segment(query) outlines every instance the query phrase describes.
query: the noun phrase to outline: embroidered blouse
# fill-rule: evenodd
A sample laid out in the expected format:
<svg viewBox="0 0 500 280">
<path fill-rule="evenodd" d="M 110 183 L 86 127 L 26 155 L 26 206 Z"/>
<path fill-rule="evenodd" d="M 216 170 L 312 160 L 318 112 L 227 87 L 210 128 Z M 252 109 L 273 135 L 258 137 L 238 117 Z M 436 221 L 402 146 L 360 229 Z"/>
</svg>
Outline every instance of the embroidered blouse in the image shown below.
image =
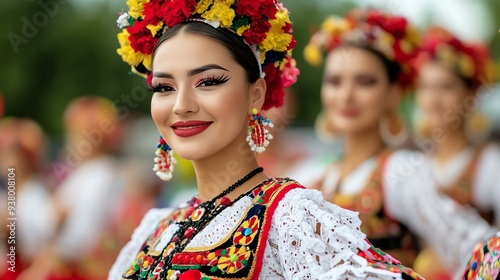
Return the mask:
<svg viewBox="0 0 500 280">
<path fill-rule="evenodd" d="M 305 189 L 294 180 L 271 178 L 258 186 L 250 192 L 241 196 L 216 216 L 196 235 L 191 238 L 189 243 L 182 252 L 174 254 L 169 268 L 162 262 L 162 258 L 171 252 L 172 237 L 178 227 L 178 222 L 187 219 L 198 219 L 203 211 L 190 208 L 190 203 L 185 203 L 176 209 L 154 209 L 147 213 L 141 224 L 134 233 L 130 242 L 123 248 L 109 274 L 110 280 L 126 279 L 313 279 L 420 279 L 418 275 L 381 251 L 373 247 L 359 229 L 361 223 L 356 213 L 341 208 L 325 201 L 319 191 Z"/>
<path fill-rule="evenodd" d="M 354 211 L 359 211 L 359 215 L 362 222 L 361 228 L 362 232 L 366 234 L 371 243 L 395 257 L 406 266 L 412 267 L 419 248 L 417 237 L 412 234 L 403 224 L 394 219 L 385 211 L 384 202 L 384 189 L 383 185 L 384 177 L 385 165 L 392 152 L 387 149 L 374 158 L 375 167 L 363 184 L 363 188 L 358 193 L 342 193 L 338 188 L 331 188 L 336 184 L 331 176 L 335 176 L 337 174 L 328 173 L 321 184 L 324 185 L 319 189 L 330 189 L 324 194 L 326 199 L 339 206 Z"/>
<path fill-rule="evenodd" d="M 488 225 L 473 209 L 461 206 L 448 197 L 439 194 L 436 190 L 436 184 L 429 162 L 423 154 L 416 151 L 398 150 L 391 153 L 387 156 L 381 175 L 380 186 L 382 191 L 380 199 L 383 203 L 383 214 L 404 225 L 415 234 L 436 249 L 438 253 L 442 258 L 447 269 L 457 273 L 461 273 L 472 249 L 476 243 L 497 231 Z M 346 197 L 353 197 L 366 191 L 367 184 L 376 172 L 381 163 L 377 157 L 372 157 L 364 162 L 339 184 L 339 168 L 335 165 L 326 168 L 321 187 L 322 192 L 335 203 L 342 198 L 333 198 L 336 193 Z M 363 200 L 365 204 L 368 199 L 373 199 L 373 192 L 367 191 L 372 195 Z M 353 211 L 364 211 L 362 207 L 353 207 Z"/>
</svg>

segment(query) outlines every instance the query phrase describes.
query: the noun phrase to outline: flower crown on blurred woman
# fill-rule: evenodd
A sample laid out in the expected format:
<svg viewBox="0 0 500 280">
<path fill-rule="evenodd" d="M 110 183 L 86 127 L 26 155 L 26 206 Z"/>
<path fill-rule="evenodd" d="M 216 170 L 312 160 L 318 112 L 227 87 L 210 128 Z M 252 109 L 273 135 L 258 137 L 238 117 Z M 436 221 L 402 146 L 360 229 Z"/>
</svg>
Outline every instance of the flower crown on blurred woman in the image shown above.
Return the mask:
<svg viewBox="0 0 500 280">
<path fill-rule="evenodd" d="M 323 60 L 323 53 L 328 53 L 334 49 L 343 45 L 347 45 L 369 47 L 381 53 L 388 59 L 400 65 L 401 69 L 398 81 L 402 86 L 409 87 L 413 85 L 415 74 L 414 70 L 410 67 L 409 62 L 415 55 L 420 43 L 420 34 L 416 28 L 411 25 L 406 18 L 394 15 L 390 15 L 374 9 L 364 10 L 355 9 L 344 17 L 330 16 L 322 23 L 320 30 L 313 35 L 309 43 L 305 48 L 304 55 L 307 62 L 314 66 L 320 65 Z"/>
<path fill-rule="evenodd" d="M 117 51 L 124 61 L 132 66 L 132 72 L 147 77 L 150 83 L 152 55 L 159 38 L 165 30 L 185 21 L 201 21 L 211 25 L 215 28 L 226 28 L 241 36 L 254 53 L 260 65 L 261 77 L 265 78 L 267 85 L 267 92 L 263 110 L 283 105 L 284 89 L 295 83 L 298 72 L 291 54 L 296 42 L 292 34 L 292 26 L 287 9 L 275 0 L 173 0 L 169 1 L 159 0 L 128 0 L 129 12 L 121 14 L 117 22 L 119 27 L 123 29 L 117 36 L 121 46 Z"/>
<path fill-rule="evenodd" d="M 468 86 L 476 88 L 483 84 L 492 82 L 495 77 L 495 73 L 494 64 L 491 58 L 488 48 L 484 44 L 476 43 L 469 43 L 461 41 L 450 32 L 444 28 L 436 26 L 432 26 L 426 32 L 417 56 L 413 62 L 414 66 L 417 70 L 426 62 L 430 60 L 436 61 L 444 65 L 462 77 Z"/>
</svg>

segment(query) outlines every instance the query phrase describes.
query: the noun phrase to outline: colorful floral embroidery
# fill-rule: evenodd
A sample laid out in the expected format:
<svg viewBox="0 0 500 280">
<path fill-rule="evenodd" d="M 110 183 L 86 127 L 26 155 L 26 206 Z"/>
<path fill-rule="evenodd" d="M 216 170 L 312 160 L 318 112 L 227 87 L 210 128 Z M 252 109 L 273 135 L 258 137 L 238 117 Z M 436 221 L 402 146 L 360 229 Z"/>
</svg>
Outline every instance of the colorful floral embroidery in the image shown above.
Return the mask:
<svg viewBox="0 0 500 280">
<path fill-rule="evenodd" d="M 500 231 L 497 235 L 492 237 L 487 241 L 476 246 L 471 259 L 464 273 L 463 279 L 480 279 L 491 280 L 500 279 Z"/>
<path fill-rule="evenodd" d="M 373 245 L 367 250 L 358 252 L 358 256 L 363 257 L 368 263 L 372 267 L 398 273 L 402 273 L 405 274 L 413 279 L 418 280 L 424 280 L 423 278 L 411 269 L 401 265 L 401 263 L 388 254 L 375 247 Z"/>
<path fill-rule="evenodd" d="M 252 253 L 245 247 L 238 247 L 233 246 L 228 249 L 222 251 L 217 266 L 221 271 L 232 274 L 237 272 L 248 265 L 248 261 Z"/>
<path fill-rule="evenodd" d="M 199 208 L 199 200 L 193 198 L 188 206 L 174 211 L 172 215 L 160 223 L 143 246 L 135 261 L 123 277 L 127 279 L 141 279 L 156 280 L 163 277 L 169 280 L 182 279 L 198 279 L 203 280 L 220 279 L 229 274 L 233 275 L 234 279 L 247 279 L 257 271 L 258 261 L 254 258 L 258 252 L 264 248 L 258 240 L 260 238 L 266 238 L 266 234 L 261 231 L 268 215 L 267 211 L 270 204 L 274 203 L 278 193 L 302 186 L 288 179 L 270 179 L 252 191 L 249 195 L 255 204 L 248 208 L 244 218 L 241 222 L 223 243 L 205 251 L 175 253 L 172 257 L 170 266 L 161 259 L 171 255 L 174 250 L 176 236 L 172 239 L 169 244 L 157 252 L 152 250 L 162 237 L 169 225 L 176 222 L 183 222 L 189 219 L 193 220 L 200 219 L 206 214 L 204 209 Z M 192 236 L 192 228 L 187 228 L 183 235 L 189 240 Z M 221 204 L 230 202 L 221 201 Z"/>
<path fill-rule="evenodd" d="M 233 240 L 235 244 L 246 245 L 250 244 L 253 240 L 257 233 L 259 228 L 259 220 L 257 216 L 253 216 L 249 219 L 244 221 L 238 229 L 234 236 Z"/>
</svg>

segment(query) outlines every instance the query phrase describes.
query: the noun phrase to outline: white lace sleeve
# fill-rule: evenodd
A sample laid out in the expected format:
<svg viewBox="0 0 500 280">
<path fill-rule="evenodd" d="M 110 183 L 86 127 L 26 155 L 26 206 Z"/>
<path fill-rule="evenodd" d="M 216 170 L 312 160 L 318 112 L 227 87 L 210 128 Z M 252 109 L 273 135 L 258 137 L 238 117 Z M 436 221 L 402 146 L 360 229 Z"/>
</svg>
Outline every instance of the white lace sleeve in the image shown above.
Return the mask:
<svg viewBox="0 0 500 280">
<path fill-rule="evenodd" d="M 463 270 L 472 250 L 477 242 L 489 236 L 496 231 L 485 222 L 474 209 L 461 206 L 450 198 L 437 192 L 437 188 L 428 162 L 420 152 L 398 151 L 391 155 L 384 170 L 384 198 L 386 202 L 386 211 L 397 220 L 403 223 L 426 242 L 433 246 L 439 253 L 451 271 L 458 272 Z"/>
<path fill-rule="evenodd" d="M 130 264 L 134 261 L 137 254 L 146 240 L 146 238 L 150 235 L 161 219 L 165 217 L 171 213 L 173 209 L 169 208 L 163 209 L 152 209 L 148 211 L 142 220 L 140 224 L 135 230 L 130 241 L 123 247 L 119 254 L 108 275 L 108 280 L 117 280 L 122 279 L 122 276 Z"/>
<path fill-rule="evenodd" d="M 370 267 L 365 259 L 356 255 L 360 250 L 364 251 L 371 246 L 365 241 L 365 235 L 358 229 L 361 223 L 356 212 L 352 212 L 341 208 L 324 200 L 321 192 L 315 190 L 296 189 L 289 191 L 279 203 L 274 213 L 264 255 L 265 259 L 259 279 L 402 279 L 400 274 Z"/>
</svg>

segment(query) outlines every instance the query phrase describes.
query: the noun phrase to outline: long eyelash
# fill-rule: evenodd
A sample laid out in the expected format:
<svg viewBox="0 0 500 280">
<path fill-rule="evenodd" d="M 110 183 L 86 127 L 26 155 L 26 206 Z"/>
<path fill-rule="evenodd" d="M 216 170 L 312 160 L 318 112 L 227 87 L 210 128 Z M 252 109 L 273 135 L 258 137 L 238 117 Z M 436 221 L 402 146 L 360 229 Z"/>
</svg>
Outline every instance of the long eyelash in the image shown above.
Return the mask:
<svg viewBox="0 0 500 280">
<path fill-rule="evenodd" d="M 226 75 L 228 74 L 221 74 L 223 75 L 215 76 L 215 75 L 207 77 L 201 78 L 196 84 L 196 85 L 200 85 L 199 84 L 207 81 L 211 81 L 215 82 L 219 84 L 227 82 L 229 79 L 230 78 Z"/>
<path fill-rule="evenodd" d="M 148 88 L 152 93 L 158 92 L 160 91 L 162 87 L 167 86 L 171 86 L 167 84 L 157 83 L 153 83 L 155 84 L 151 84 Z"/>
</svg>

